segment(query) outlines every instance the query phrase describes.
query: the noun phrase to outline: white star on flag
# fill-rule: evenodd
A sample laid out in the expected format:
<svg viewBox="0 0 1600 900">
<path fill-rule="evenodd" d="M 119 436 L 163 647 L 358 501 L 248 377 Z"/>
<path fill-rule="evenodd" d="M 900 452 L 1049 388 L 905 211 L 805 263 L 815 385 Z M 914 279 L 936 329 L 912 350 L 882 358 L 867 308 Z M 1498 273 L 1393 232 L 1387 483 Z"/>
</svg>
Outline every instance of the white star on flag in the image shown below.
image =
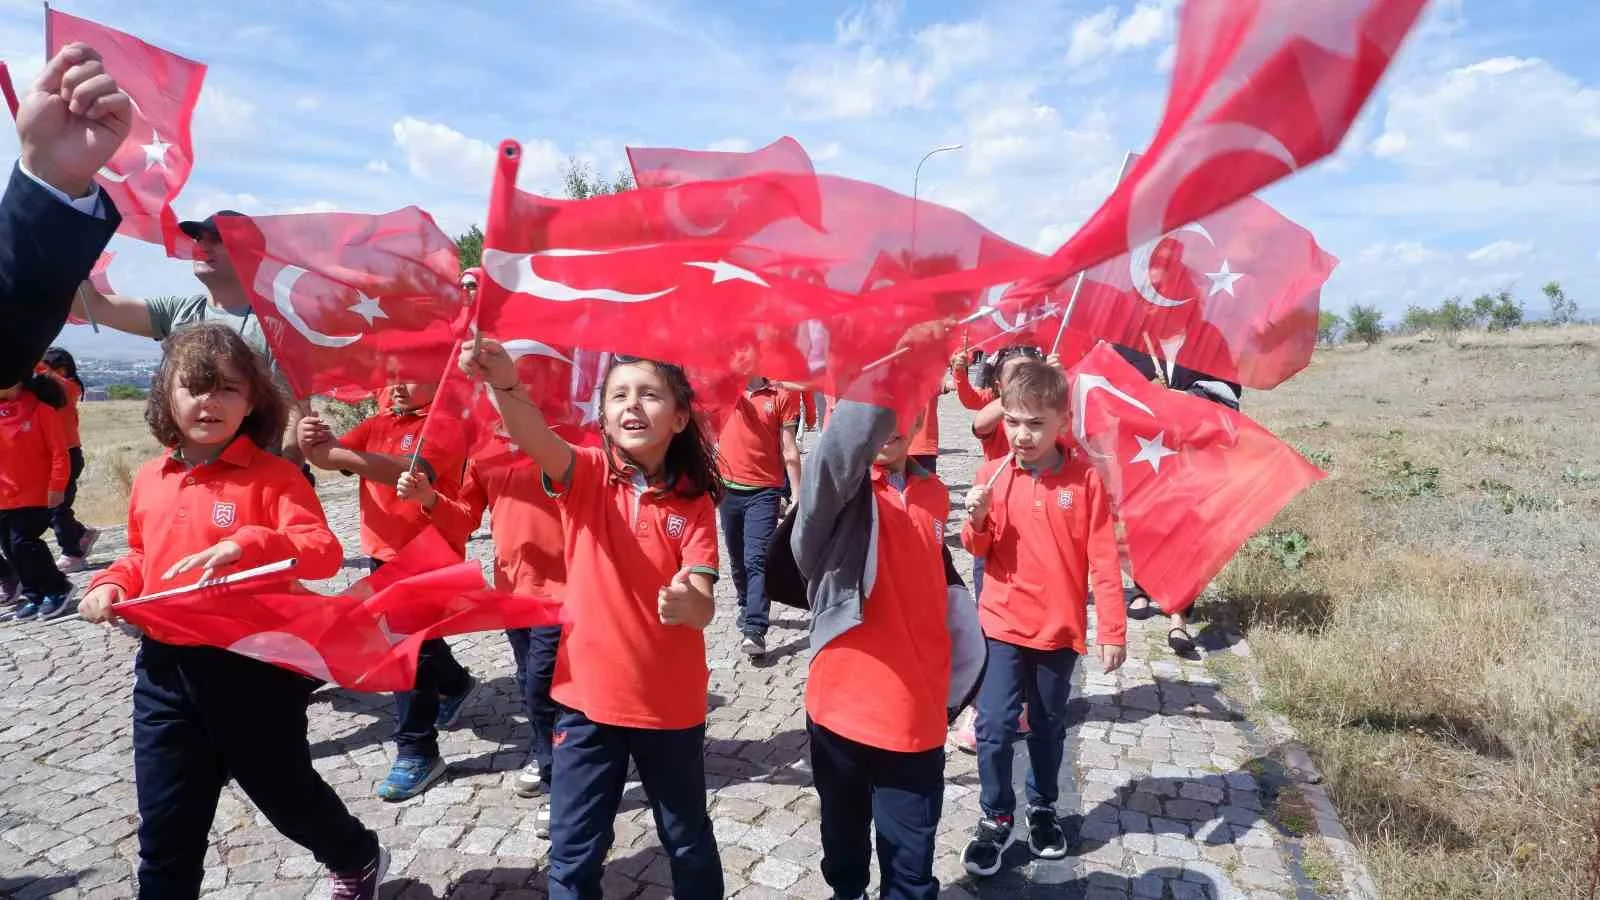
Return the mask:
<svg viewBox="0 0 1600 900">
<path fill-rule="evenodd" d="M 1177 452 L 1166 447 L 1164 443 L 1165 432 L 1160 432 L 1153 438 L 1148 439 L 1137 435 L 1135 437 L 1140 446 L 1139 452 L 1129 461 L 1129 465 L 1145 462 L 1150 464 L 1154 472 L 1159 473 L 1161 462 L 1164 458 L 1177 455 Z"/>
<path fill-rule="evenodd" d="M 157 166 L 166 169 L 166 154 L 171 144 L 161 140 L 159 134 L 153 131 L 151 143 L 140 146 L 146 157 L 146 168 Z"/>
<path fill-rule="evenodd" d="M 756 273 L 725 261 L 720 260 L 715 262 L 686 262 L 685 265 L 704 269 L 713 273 L 712 284 L 718 284 L 729 281 L 744 281 L 764 287 L 771 286 Z"/>
<path fill-rule="evenodd" d="M 357 291 L 358 301 L 349 307 L 349 311 L 361 315 L 368 325 L 372 325 L 376 318 L 389 318 L 377 299 L 368 296 Z"/>
<path fill-rule="evenodd" d="M 1206 273 L 1206 277 L 1211 280 L 1211 288 L 1208 296 L 1214 296 L 1224 291 L 1231 296 L 1237 296 L 1234 289 L 1236 282 L 1243 277 L 1245 277 L 1245 273 L 1236 273 L 1231 270 L 1228 260 L 1224 259 L 1220 271 L 1215 273 Z"/>
</svg>

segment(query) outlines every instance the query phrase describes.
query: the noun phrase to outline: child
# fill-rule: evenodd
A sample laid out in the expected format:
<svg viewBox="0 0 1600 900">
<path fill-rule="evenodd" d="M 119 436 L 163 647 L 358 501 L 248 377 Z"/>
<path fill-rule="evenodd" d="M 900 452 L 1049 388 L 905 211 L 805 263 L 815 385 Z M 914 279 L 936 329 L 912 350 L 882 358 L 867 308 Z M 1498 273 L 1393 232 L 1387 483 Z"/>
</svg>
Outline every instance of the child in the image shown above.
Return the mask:
<svg viewBox="0 0 1600 900">
<path fill-rule="evenodd" d="M 703 754 L 708 681 L 703 631 L 715 615 L 711 593 L 718 566 L 714 506 L 722 491 L 712 451 L 699 426 L 688 380 L 680 368 L 631 357 L 613 357 L 602 381 L 600 398 L 602 448 L 576 448 L 552 431 L 518 379 L 512 361 L 499 344 L 486 340 L 462 353 L 462 367 L 495 389 L 507 432 L 545 474 L 545 486 L 557 498 L 564 526 L 567 613 L 551 693 L 562 709 L 556 724 L 551 806 L 549 893 L 552 900 L 600 900 L 602 871 L 631 758 L 655 816 L 658 836 L 669 857 L 674 895 L 681 900 L 721 899 L 725 887 L 717 847 L 706 805 Z"/>
<path fill-rule="evenodd" d="M 52 527 L 62 554 L 55 564 L 64 573 L 70 574 L 83 571 L 87 566 L 86 559 L 100 535 L 99 529 L 85 527 L 76 519 L 72 508 L 85 462 L 80 440 L 78 406 L 84 392 L 84 386 L 78 374 L 74 358 L 66 349 L 51 346 L 44 354 L 43 366 L 60 381 L 66 392 L 66 403 L 60 416 L 68 450 L 70 465 L 70 475 L 63 502 L 52 509 Z"/>
<path fill-rule="evenodd" d="M 897 433 L 892 410 L 840 399 L 805 472 L 791 544 L 812 611 L 811 643 L 814 650 L 805 695 L 813 775 L 821 806 L 822 875 L 837 898 L 864 898 L 870 875 L 871 831 L 876 828 L 882 896 L 903 900 L 932 900 L 940 889 L 933 871 L 935 842 L 944 794 L 944 741 L 952 707 L 968 696 L 982 665 L 983 645 L 972 603 L 964 590 L 948 589 L 943 544 L 950 497 L 944 483 L 907 458 L 907 433 Z"/>
<path fill-rule="evenodd" d="M 797 433 L 801 411 L 798 394 L 760 377 L 751 380 L 726 420 L 717 443 L 717 456 L 725 491 L 718 512 L 730 555 L 730 567 L 740 605 L 738 624 L 743 635 L 741 651 L 755 659 L 765 654 L 770 608 L 765 586 L 766 556 L 781 513 L 780 507 L 800 480 L 801 461 Z"/>
<path fill-rule="evenodd" d="M 530 595 L 559 596 L 565 587 L 562 523 L 556 501 L 542 486 L 543 473 L 537 465 L 504 437 L 497 435 L 486 447 L 468 460 L 461 490 L 455 499 L 439 494 L 420 471 L 402 474 L 397 484 L 397 495 L 420 504 L 444 534 L 471 535 L 488 509 L 495 552 L 494 577 L 497 589 Z M 552 769 L 552 737 L 557 710 L 550 693 L 561 629 L 557 626 L 507 630 L 516 667 L 516 677 L 530 725 L 531 737 L 528 761 L 514 781 L 513 791 L 526 799 L 549 791 Z M 540 837 L 549 837 L 549 808 L 547 803 L 536 812 L 535 833 Z"/>
<path fill-rule="evenodd" d="M 978 696 L 977 729 L 982 818 L 962 857 L 965 869 L 976 876 L 998 872 L 1004 851 L 1013 840 L 1012 747 L 1018 737 L 1018 719 L 1026 700 L 1029 720 L 1028 841 L 1033 854 L 1050 860 L 1065 857 L 1068 845 L 1054 808 L 1063 753 L 1071 675 L 1078 656 L 1086 652 L 1087 584 L 1093 575 L 1099 652 L 1104 672 L 1115 671 L 1124 661 L 1126 620 L 1122 599 L 1119 558 L 1108 495 L 1091 466 L 1063 443 L 1068 384 L 1061 370 L 1033 359 L 1013 367 L 1001 391 L 1005 430 L 1013 457 L 982 465 L 965 502 L 970 515 L 961 535 L 964 546 L 976 557 L 987 558 L 989 587 L 979 601 L 979 613 L 988 643 L 988 664 Z"/>
<path fill-rule="evenodd" d="M 300 419 L 296 438 L 306 460 L 316 467 L 360 475 L 361 544 L 373 572 L 430 525 L 429 517 L 414 504 L 400 501 L 394 487 L 402 474 L 414 468 L 426 474 L 440 493 L 453 497 L 460 485 L 465 460 L 433 445 L 424 447 L 422 437 L 436 385 L 399 383 L 389 387 L 390 409 L 365 420 L 339 439 L 317 415 Z M 396 761 L 376 792 L 384 801 L 403 801 L 424 792 L 448 769 L 438 749 L 438 730 L 455 725 L 476 683 L 467 670 L 456 660 L 444 638 L 423 641 L 418 655 L 416 688 L 396 696 Z M 440 532 L 463 557 L 469 533 Z"/>
<path fill-rule="evenodd" d="M 354 818 L 312 765 L 307 736 L 307 703 L 318 682 L 298 673 L 213 647 L 169 645 L 145 636 L 135 662 L 133 745 L 139 820 L 138 894 L 143 897 L 199 897 L 210 829 L 221 790 L 231 777 L 281 833 L 310 850 L 332 873 L 334 898 L 374 898 L 389 861 L 375 834 Z M 114 602 L 289 558 L 296 559 L 295 578 L 321 579 L 337 574 L 344 556 L 314 493 L 297 467 L 261 449 L 282 434 L 286 409 L 263 364 L 237 334 L 223 324 L 207 323 L 181 328 L 168 337 L 145 411 L 153 435 L 171 451 L 141 467 L 133 482 L 128 519 L 129 553 L 94 579 L 80 611 L 92 623 L 115 619 Z"/>
<path fill-rule="evenodd" d="M 20 383 L 0 388 L 0 482 L 0 539 L 8 565 L 0 566 L 0 576 L 10 575 L 5 593 L 20 601 L 13 617 L 17 620 L 54 618 L 66 611 L 73 590 L 69 581 L 55 566 L 42 536 L 50 521 L 50 510 L 62 502 L 69 483 L 70 463 L 59 410 L 65 403 L 64 389 L 53 377 L 35 372 Z"/>
</svg>

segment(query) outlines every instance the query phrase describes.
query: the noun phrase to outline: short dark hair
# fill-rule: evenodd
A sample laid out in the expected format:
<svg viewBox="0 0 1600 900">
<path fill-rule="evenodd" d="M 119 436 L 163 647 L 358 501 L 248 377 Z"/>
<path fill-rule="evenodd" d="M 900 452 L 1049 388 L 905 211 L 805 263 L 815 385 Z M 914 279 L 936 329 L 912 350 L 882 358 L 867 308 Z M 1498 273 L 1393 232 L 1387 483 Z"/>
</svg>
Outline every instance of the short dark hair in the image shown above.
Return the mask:
<svg viewBox="0 0 1600 900">
<path fill-rule="evenodd" d="M 1036 359 L 1028 358 L 1019 363 L 1002 389 L 1000 398 L 1003 406 L 1016 406 L 1064 411 L 1066 407 L 1068 386 L 1065 375 L 1058 369 Z"/>
<path fill-rule="evenodd" d="M 221 323 L 202 322 L 177 329 L 163 341 L 163 359 L 153 379 L 147 400 L 145 417 L 153 435 L 162 445 L 171 448 L 181 445 L 182 434 L 172 415 L 171 397 L 180 384 L 195 393 L 217 389 L 222 383 L 221 366 L 229 363 L 243 378 L 252 408 L 241 424 L 239 433 L 249 438 L 260 448 L 272 447 L 281 438 L 287 419 L 287 404 L 273 381 L 265 363 L 234 330 Z"/>
</svg>

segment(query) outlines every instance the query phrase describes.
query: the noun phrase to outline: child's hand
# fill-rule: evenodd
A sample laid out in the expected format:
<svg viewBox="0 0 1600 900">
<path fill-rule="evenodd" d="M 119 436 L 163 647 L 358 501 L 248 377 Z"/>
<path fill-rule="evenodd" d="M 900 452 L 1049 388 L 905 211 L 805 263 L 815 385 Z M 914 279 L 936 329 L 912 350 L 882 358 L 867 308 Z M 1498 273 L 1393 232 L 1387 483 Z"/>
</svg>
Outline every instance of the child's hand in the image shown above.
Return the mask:
<svg viewBox="0 0 1600 900">
<path fill-rule="evenodd" d="M 968 513 L 969 521 L 974 529 L 980 530 L 985 527 L 990 509 L 992 497 L 992 490 L 986 485 L 976 485 L 969 490 L 965 500 L 965 507 Z"/>
<path fill-rule="evenodd" d="M 78 612 L 81 618 L 92 623 L 115 623 L 118 619 L 111 606 L 126 599 L 124 590 L 116 585 L 104 584 L 90 591 L 79 603 Z"/>
<path fill-rule="evenodd" d="M 216 570 L 237 563 L 242 557 L 242 548 L 234 541 L 224 540 L 206 549 L 186 557 L 175 564 L 164 573 L 163 580 L 171 580 L 177 576 L 196 568 L 202 568 L 200 584 L 205 584 L 212 580 Z"/>
<path fill-rule="evenodd" d="M 464 344 L 458 362 L 464 373 L 485 382 L 497 390 L 503 391 L 513 389 L 519 382 L 515 363 L 499 342 L 489 339 L 483 339 L 470 344 Z"/>
<path fill-rule="evenodd" d="M 426 510 L 431 510 L 437 502 L 438 495 L 425 473 L 418 471 L 408 471 L 401 474 L 396 485 L 396 493 L 400 499 L 416 502 Z"/>
<path fill-rule="evenodd" d="M 670 584 L 660 590 L 658 594 L 658 616 L 663 625 L 680 625 L 703 630 L 711 621 L 714 615 L 714 608 L 711 598 L 700 592 L 690 581 L 690 571 L 686 566 L 676 574 Z"/>
<path fill-rule="evenodd" d="M 317 415 L 310 415 L 299 420 L 296 427 L 296 443 L 307 460 L 320 466 L 327 459 L 327 451 L 331 448 L 335 441 L 331 428 Z"/>
<path fill-rule="evenodd" d="M 1099 644 L 1099 651 L 1103 672 L 1108 674 L 1120 668 L 1126 660 L 1126 647 L 1122 645 Z"/>
<path fill-rule="evenodd" d="M 950 364 L 953 370 L 966 370 L 970 364 L 970 355 L 966 348 L 959 350 L 952 356 Z"/>
<path fill-rule="evenodd" d="M 1064 369 L 1060 355 L 1053 352 L 1046 357 L 1045 362 L 1048 366 L 1064 372 Z"/>
<path fill-rule="evenodd" d="M 47 506 L 52 509 L 61 506 L 65 500 L 65 496 L 64 492 L 58 491 L 49 491 L 47 494 Z"/>
</svg>

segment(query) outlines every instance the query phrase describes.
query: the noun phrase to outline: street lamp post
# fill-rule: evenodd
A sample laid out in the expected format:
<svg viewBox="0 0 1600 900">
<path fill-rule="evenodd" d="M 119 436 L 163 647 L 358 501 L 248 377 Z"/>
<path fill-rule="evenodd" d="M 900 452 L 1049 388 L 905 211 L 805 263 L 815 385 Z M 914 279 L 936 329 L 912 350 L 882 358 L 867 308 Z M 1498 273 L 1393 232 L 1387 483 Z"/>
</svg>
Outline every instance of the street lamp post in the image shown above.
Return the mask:
<svg viewBox="0 0 1600 900">
<path fill-rule="evenodd" d="M 913 189 L 912 199 L 913 199 L 910 248 L 913 264 L 915 260 L 917 226 L 918 196 L 920 177 L 920 171 L 924 163 L 933 156 L 940 153 L 958 151 L 964 148 L 962 144 L 950 144 L 936 147 L 928 151 L 921 159 L 914 170 Z"/>
</svg>

